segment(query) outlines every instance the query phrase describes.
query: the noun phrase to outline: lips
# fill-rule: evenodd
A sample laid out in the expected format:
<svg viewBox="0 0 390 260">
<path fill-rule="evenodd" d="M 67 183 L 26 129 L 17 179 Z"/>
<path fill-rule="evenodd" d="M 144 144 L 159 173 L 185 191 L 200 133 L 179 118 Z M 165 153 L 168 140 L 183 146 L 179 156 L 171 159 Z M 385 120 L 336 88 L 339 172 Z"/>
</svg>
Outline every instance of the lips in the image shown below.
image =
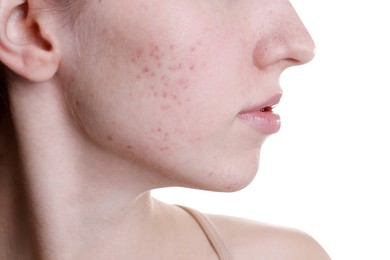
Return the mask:
<svg viewBox="0 0 390 260">
<path fill-rule="evenodd" d="M 252 127 L 256 131 L 266 135 L 273 134 L 279 131 L 281 124 L 280 116 L 273 112 L 273 108 L 278 104 L 281 98 L 282 93 L 277 93 L 272 96 L 264 102 L 253 106 L 248 109 L 246 109 L 239 113 L 238 117 L 246 124 Z"/>
</svg>

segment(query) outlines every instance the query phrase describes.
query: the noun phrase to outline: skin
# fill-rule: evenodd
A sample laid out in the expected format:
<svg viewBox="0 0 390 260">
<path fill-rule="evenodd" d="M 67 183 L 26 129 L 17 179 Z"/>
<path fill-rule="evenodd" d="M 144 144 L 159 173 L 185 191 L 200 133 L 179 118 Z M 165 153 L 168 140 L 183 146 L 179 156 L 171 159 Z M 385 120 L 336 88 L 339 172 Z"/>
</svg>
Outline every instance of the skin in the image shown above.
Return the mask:
<svg viewBox="0 0 390 260">
<path fill-rule="evenodd" d="M 238 114 L 280 92 L 279 77 L 286 68 L 305 63 L 313 58 L 314 44 L 289 2 L 284 0 L 246 0 L 237 2 L 214 0 L 157 1 L 149 0 L 88 1 L 75 21 L 63 23 L 70 14 L 35 11 L 54 7 L 43 0 L 0 0 L 1 17 L 0 58 L 11 72 L 8 89 L 11 113 L 1 120 L 0 143 L 0 195 L 2 208 L 0 220 L 0 258 L 13 259 L 174 259 L 216 259 L 216 255 L 194 220 L 181 210 L 151 198 L 149 191 L 157 187 L 180 186 L 219 191 L 236 191 L 248 185 L 258 170 L 260 148 L 267 135 L 254 131 L 238 118 Z M 319 259 L 329 259 L 321 247 L 306 234 L 230 217 L 210 216 L 219 230 L 234 259 Z"/>
<path fill-rule="evenodd" d="M 87 8 L 87 17 L 101 17 L 98 28 L 87 27 L 81 29 L 89 41 L 82 39 L 77 49 L 73 43 L 63 47 L 65 55 L 74 56 L 74 48 L 86 53 L 75 68 L 73 59 L 64 61 L 62 80 L 70 79 L 67 89 L 68 106 L 76 117 L 77 123 L 90 139 L 98 145 L 138 164 L 146 165 L 148 170 L 157 172 L 173 180 L 173 184 L 177 184 L 206 189 L 230 191 L 239 189 L 247 185 L 257 171 L 259 150 L 266 136 L 246 130 L 237 117 L 239 112 L 250 106 L 264 101 L 281 90 L 278 82 L 281 72 L 289 66 L 307 62 L 313 56 L 313 43 L 289 4 L 284 1 L 244 1 L 239 4 L 208 0 L 199 2 L 186 1 L 182 3 L 153 1 L 128 1 L 115 4 L 104 2 Z M 77 75 L 79 70 L 83 70 L 82 75 Z M 276 14 L 265 15 L 272 11 Z"/>
</svg>

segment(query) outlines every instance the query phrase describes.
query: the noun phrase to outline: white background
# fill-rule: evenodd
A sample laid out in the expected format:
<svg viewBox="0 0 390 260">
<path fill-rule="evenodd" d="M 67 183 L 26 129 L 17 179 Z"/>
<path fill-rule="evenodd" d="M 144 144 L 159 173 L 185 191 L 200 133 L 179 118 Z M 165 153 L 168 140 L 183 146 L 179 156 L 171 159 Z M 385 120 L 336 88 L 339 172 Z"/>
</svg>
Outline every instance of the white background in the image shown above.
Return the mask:
<svg viewBox="0 0 390 260">
<path fill-rule="evenodd" d="M 154 191 L 155 196 L 167 202 L 187 205 L 206 212 L 239 216 L 269 223 L 298 228 L 307 232 L 317 239 L 335 260 L 390 260 L 390 160 L 390 8 L 387 0 L 292 0 L 293 4 L 315 40 L 317 47 L 317 57 L 308 65 L 287 70 L 282 77 L 284 96 L 277 110 L 282 117 L 283 126 L 280 132 L 267 141 L 262 152 L 260 170 L 254 182 L 244 190 L 232 194 L 174 189 Z"/>
</svg>

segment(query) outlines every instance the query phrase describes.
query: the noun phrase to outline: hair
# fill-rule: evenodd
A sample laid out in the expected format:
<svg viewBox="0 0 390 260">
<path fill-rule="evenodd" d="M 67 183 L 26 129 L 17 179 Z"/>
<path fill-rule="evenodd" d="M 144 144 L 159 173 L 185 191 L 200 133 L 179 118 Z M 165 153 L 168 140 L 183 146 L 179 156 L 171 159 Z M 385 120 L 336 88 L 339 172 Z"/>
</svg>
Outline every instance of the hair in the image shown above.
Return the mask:
<svg viewBox="0 0 390 260">
<path fill-rule="evenodd" d="M 8 81 L 6 75 L 5 67 L 4 67 L 2 63 L 0 63 L 0 122 L 7 112 L 9 108 L 8 95 L 8 87 L 7 89 Z"/>
</svg>

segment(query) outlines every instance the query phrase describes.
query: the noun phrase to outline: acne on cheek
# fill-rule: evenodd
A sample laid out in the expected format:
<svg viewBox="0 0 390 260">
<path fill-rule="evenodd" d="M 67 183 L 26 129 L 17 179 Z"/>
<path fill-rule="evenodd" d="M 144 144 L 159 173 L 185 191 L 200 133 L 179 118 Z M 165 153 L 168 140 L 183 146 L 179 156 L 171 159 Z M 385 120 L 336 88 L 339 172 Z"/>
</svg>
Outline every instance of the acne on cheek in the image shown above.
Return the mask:
<svg viewBox="0 0 390 260">
<path fill-rule="evenodd" d="M 157 138 L 156 139 L 160 140 L 160 142 L 159 143 L 155 143 L 155 148 L 162 152 L 165 152 L 169 150 L 170 148 L 170 141 L 171 133 L 166 130 L 165 130 L 161 121 L 159 121 L 158 123 L 157 121 L 157 126 L 150 129 L 150 134 Z"/>
<path fill-rule="evenodd" d="M 131 53 L 131 61 L 136 69 L 134 80 L 137 81 L 141 81 L 141 85 L 145 84 L 147 81 L 149 85 L 149 94 L 156 98 L 159 98 L 164 105 L 161 106 L 162 110 L 166 110 L 168 106 L 166 104 L 168 102 L 172 105 L 176 105 L 180 106 L 183 102 L 188 101 L 188 98 L 183 100 L 181 97 L 184 95 L 183 91 L 189 88 L 191 79 L 200 67 L 195 60 L 198 45 L 188 47 L 187 53 L 180 50 L 181 57 L 177 47 L 173 44 L 163 47 L 161 47 L 152 43 L 147 46 L 149 47 L 140 47 Z"/>
<path fill-rule="evenodd" d="M 192 86 L 192 79 L 197 77 L 196 75 L 203 66 L 197 57 L 201 43 L 199 43 L 189 47 L 183 52 L 183 48 L 180 49 L 173 44 L 165 46 L 159 46 L 155 44 L 150 44 L 146 47 L 140 47 L 131 53 L 131 62 L 136 70 L 133 77 L 135 82 L 139 82 L 137 85 L 141 86 L 143 94 L 156 100 L 157 107 L 159 116 L 173 111 L 176 115 L 178 112 L 183 113 L 187 116 L 191 113 L 188 105 L 191 101 L 189 90 Z M 185 130 L 179 129 L 164 129 L 162 122 L 157 122 L 155 126 L 150 129 L 149 133 L 153 140 L 159 140 L 155 148 L 162 152 L 169 151 L 173 145 L 171 136 L 177 136 L 177 134 L 183 134 Z"/>
</svg>

